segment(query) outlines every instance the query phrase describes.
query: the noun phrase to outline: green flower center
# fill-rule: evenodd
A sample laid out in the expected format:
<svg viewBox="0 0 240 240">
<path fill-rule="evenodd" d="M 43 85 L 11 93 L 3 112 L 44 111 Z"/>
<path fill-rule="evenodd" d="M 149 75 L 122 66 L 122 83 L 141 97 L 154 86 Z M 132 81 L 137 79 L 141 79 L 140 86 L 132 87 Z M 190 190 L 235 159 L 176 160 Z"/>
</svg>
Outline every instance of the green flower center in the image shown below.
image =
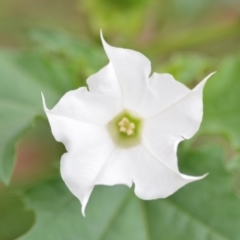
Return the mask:
<svg viewBox="0 0 240 240">
<path fill-rule="evenodd" d="M 109 122 L 108 126 L 109 132 L 114 141 L 118 146 L 126 148 L 129 148 L 138 144 L 142 141 L 141 140 L 142 120 L 138 117 L 126 111 L 124 111 L 118 115 L 111 121 Z"/>
</svg>

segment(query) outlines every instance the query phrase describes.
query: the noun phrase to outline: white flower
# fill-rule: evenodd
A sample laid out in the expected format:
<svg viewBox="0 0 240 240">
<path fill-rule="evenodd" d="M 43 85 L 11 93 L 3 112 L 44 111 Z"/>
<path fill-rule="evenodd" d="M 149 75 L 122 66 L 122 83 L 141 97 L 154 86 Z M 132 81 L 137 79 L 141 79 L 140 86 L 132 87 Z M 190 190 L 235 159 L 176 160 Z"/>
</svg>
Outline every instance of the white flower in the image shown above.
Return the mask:
<svg viewBox="0 0 240 240">
<path fill-rule="evenodd" d="M 197 177 L 187 176 L 179 172 L 177 160 L 177 147 L 180 141 L 191 138 L 199 128 L 203 116 L 202 95 L 203 87 L 212 73 L 192 90 L 177 81 L 169 74 L 159 74 L 155 73 L 149 77 L 151 70 L 150 61 L 144 56 L 136 51 L 113 47 L 107 44 L 101 35 L 104 48 L 110 62 L 101 70 L 87 79 L 89 90 L 84 87 L 66 93 L 51 111 L 47 108 L 43 97 L 44 108 L 51 126 L 52 132 L 57 141 L 64 143 L 67 151 L 61 158 L 61 176 L 70 190 L 81 202 L 83 215 L 89 198 L 94 186 L 100 184 L 107 185 L 124 184 L 130 187 L 135 183 L 135 194 L 140 198 L 146 200 L 164 198 L 172 194 L 187 183 L 203 178 L 205 176 Z"/>
</svg>

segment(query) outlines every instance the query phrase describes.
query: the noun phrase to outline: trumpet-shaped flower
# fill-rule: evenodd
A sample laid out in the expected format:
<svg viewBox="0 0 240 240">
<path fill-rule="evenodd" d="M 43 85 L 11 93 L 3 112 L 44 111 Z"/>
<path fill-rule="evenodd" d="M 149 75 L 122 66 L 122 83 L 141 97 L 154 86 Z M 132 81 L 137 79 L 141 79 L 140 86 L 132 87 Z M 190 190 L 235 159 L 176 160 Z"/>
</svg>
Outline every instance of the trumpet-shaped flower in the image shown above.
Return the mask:
<svg viewBox="0 0 240 240">
<path fill-rule="evenodd" d="M 53 135 L 57 141 L 64 143 L 67 151 L 61 158 L 61 176 L 70 190 L 81 202 L 83 215 L 90 196 L 95 185 L 101 184 L 106 185 L 124 184 L 130 187 L 135 183 L 135 193 L 140 199 L 148 200 L 167 197 L 188 183 L 202 178 L 205 176 L 195 177 L 186 175 L 179 172 L 177 160 L 177 146 L 182 140 L 191 138 L 199 128 L 203 116 L 202 92 L 205 84 L 210 75 L 201 82 L 192 91 L 177 81 L 169 74 L 154 74 L 149 77 L 151 70 L 150 61 L 140 53 L 132 50 L 113 47 L 106 43 L 102 36 L 102 42 L 109 61 L 108 65 L 87 79 L 88 88 L 84 87 L 66 93 L 51 111 L 47 108 L 43 97 L 44 108 L 49 121 Z"/>
</svg>

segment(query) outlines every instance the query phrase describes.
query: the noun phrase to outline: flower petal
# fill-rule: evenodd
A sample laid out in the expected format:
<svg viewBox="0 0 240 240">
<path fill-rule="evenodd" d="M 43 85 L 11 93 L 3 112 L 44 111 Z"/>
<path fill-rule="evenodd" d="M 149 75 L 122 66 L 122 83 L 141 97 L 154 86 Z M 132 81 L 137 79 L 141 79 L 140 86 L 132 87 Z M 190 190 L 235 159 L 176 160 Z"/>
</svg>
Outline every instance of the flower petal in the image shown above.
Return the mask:
<svg viewBox="0 0 240 240">
<path fill-rule="evenodd" d="M 145 95 L 142 96 L 142 100 L 139 104 L 135 110 L 135 111 L 146 118 L 148 118 L 162 111 L 170 106 L 189 93 L 191 91 L 186 86 L 179 82 L 174 79 L 172 75 L 168 74 L 162 74 L 154 73 L 149 79 L 148 86 Z"/>
<path fill-rule="evenodd" d="M 47 109 L 44 101 L 44 108 L 51 126 L 52 132 L 56 140 L 62 142 L 65 146 L 68 152 L 63 155 L 61 161 L 61 175 L 66 184 L 73 194 L 81 201 L 83 214 L 90 195 L 95 184 L 95 181 L 105 163 L 113 150 L 115 146 L 105 126 L 97 125 L 84 122 L 56 114 Z"/>
<path fill-rule="evenodd" d="M 180 188 L 188 183 L 201 179 L 205 176 L 197 177 L 188 176 L 180 173 L 171 169 L 166 165 L 161 162 L 155 157 L 142 145 L 135 146 L 137 147 L 126 149 L 119 149 L 115 152 L 104 166 L 102 171 L 97 179 L 96 184 L 112 185 L 119 184 L 124 184 L 131 188 L 132 180 L 135 184 L 135 191 L 136 195 L 142 199 L 148 200 L 153 199 L 159 198 L 163 198 L 167 197 L 172 194 Z"/>
<path fill-rule="evenodd" d="M 146 200 L 161 198 L 165 198 L 177 191 L 178 189 L 191 182 L 202 179 L 206 175 L 198 177 L 187 176 L 178 172 L 172 170 L 167 166 L 162 163 L 149 152 L 144 146 L 139 146 L 131 150 L 132 159 L 134 162 L 133 170 L 134 168 L 133 176 L 133 180 L 135 184 L 135 194 L 140 198 Z"/>
<path fill-rule="evenodd" d="M 186 95 L 174 104 L 169 107 L 161 112 L 150 118 L 145 121 L 144 130 L 145 134 L 149 136 L 153 136 L 157 134 L 162 135 L 170 135 L 175 136 L 182 139 L 183 137 L 187 139 L 191 138 L 197 131 L 199 129 L 203 114 L 203 109 L 202 96 L 203 88 L 206 82 L 212 74 L 211 74 L 200 83 L 192 90 Z"/>
<path fill-rule="evenodd" d="M 82 87 L 76 90 L 70 91 L 65 94 L 51 111 L 57 114 L 59 114 L 83 121 L 95 123 L 104 124 L 108 123 L 111 119 L 121 111 L 122 107 L 122 98 L 121 89 L 113 68 L 111 64 L 109 64 L 97 73 L 91 76 L 87 81 L 90 91 L 88 91 L 86 87 Z"/>
<path fill-rule="evenodd" d="M 148 79 L 151 71 L 151 64 L 149 60 L 145 56 L 138 52 L 132 50 L 120 48 L 113 47 L 106 43 L 101 33 L 102 42 L 106 53 L 109 59 L 113 66 L 120 84 L 122 90 L 123 96 L 123 100 L 124 108 L 133 110 L 136 109 L 140 102 L 144 93 L 145 93 Z"/>
</svg>

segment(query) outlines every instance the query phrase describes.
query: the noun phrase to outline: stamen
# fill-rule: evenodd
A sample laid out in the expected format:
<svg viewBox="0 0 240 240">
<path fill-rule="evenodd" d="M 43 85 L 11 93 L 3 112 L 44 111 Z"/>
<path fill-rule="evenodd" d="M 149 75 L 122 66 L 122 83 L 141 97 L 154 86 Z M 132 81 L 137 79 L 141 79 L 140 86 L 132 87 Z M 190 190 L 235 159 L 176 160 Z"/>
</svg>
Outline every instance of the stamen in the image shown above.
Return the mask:
<svg viewBox="0 0 240 240">
<path fill-rule="evenodd" d="M 132 135 L 134 133 L 135 125 L 134 123 L 130 122 L 128 118 L 124 117 L 123 117 L 121 121 L 118 123 L 119 129 L 120 132 L 125 133 L 127 133 L 125 134 L 129 136 Z"/>
</svg>

